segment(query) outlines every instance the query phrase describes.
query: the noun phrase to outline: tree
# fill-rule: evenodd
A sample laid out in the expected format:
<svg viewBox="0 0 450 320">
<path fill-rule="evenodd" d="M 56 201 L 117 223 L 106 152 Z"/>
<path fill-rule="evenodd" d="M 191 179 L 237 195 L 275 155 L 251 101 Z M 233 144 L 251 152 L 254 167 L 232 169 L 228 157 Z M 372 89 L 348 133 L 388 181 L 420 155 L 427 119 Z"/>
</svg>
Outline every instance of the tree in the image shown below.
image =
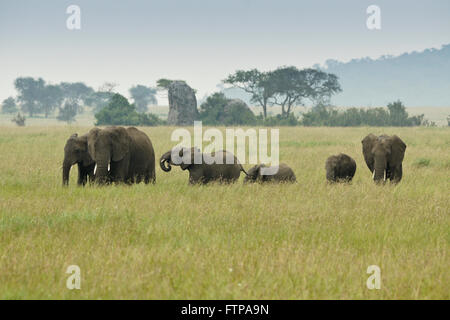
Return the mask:
<svg viewBox="0 0 450 320">
<path fill-rule="evenodd" d="M 306 82 L 306 77 L 305 73 L 292 66 L 293 67 L 283 67 L 269 73 L 269 79 L 271 94 L 274 105 L 280 105 L 282 110 L 282 117 L 287 117 L 291 111 L 291 108 L 295 105 L 299 104 L 303 98 L 307 97 L 310 93 L 309 89 Z"/>
<path fill-rule="evenodd" d="M 131 96 L 134 101 L 136 108 L 138 112 L 147 112 L 148 110 L 148 105 L 151 104 L 157 104 L 157 100 L 155 96 L 157 92 L 157 90 L 153 88 L 142 86 L 144 85 L 139 85 L 132 87 L 129 91 Z"/>
<path fill-rule="evenodd" d="M 140 125 L 145 126 L 153 126 L 158 125 L 163 123 L 156 115 L 151 115 L 143 113 L 138 113 L 134 105 L 129 103 L 126 98 L 119 94 L 114 94 L 107 106 L 94 115 L 97 120 L 96 125 L 129 125 L 136 126 Z"/>
<path fill-rule="evenodd" d="M 71 123 L 75 121 L 75 117 L 77 114 L 79 106 L 77 103 L 66 101 L 63 107 L 59 107 L 59 113 L 57 117 L 58 121 L 64 121 L 68 123 Z"/>
<path fill-rule="evenodd" d="M 18 109 L 14 98 L 12 97 L 8 97 L 7 99 L 3 100 L 2 105 L 2 113 L 14 113 L 18 111 Z"/>
<path fill-rule="evenodd" d="M 64 93 L 62 89 L 59 85 L 45 85 L 42 89 L 39 100 L 39 104 L 42 106 L 39 109 L 43 112 L 46 118 L 55 110 L 60 107 L 64 99 Z"/>
<path fill-rule="evenodd" d="M 107 106 L 110 100 L 114 94 L 113 92 L 103 91 L 97 91 L 92 93 L 92 94 L 85 98 L 84 102 L 89 106 L 93 107 L 93 110 L 94 114 L 97 113 Z"/>
<path fill-rule="evenodd" d="M 251 102 L 259 104 L 263 110 L 264 118 L 268 117 L 267 116 L 267 108 L 269 101 L 273 94 L 272 88 L 269 79 L 269 73 L 265 72 L 261 72 L 256 69 L 254 69 L 247 71 L 242 70 L 238 70 L 233 74 L 229 75 L 223 82 L 239 88 L 246 92 L 251 94 Z"/>
<path fill-rule="evenodd" d="M 59 114 L 56 118 L 62 121 L 73 121 L 76 115 L 83 110 L 81 103 L 87 104 L 92 102 L 92 96 L 94 92 L 92 88 L 87 86 L 81 82 L 73 83 L 61 82 L 60 86 L 63 93 L 64 101 L 64 106 L 59 109 Z"/>
<path fill-rule="evenodd" d="M 315 106 L 319 103 L 324 104 L 329 104 L 331 96 L 343 91 L 339 83 L 337 76 L 331 73 L 327 73 L 320 70 L 314 69 L 303 69 L 301 72 L 305 78 L 307 90 L 307 96 L 313 103 Z"/>
<path fill-rule="evenodd" d="M 41 78 L 35 79 L 31 77 L 21 77 L 16 79 L 14 83 L 15 87 L 18 92 L 18 96 L 17 99 L 21 106 L 22 111 L 27 112 L 31 118 L 33 115 L 41 112 L 41 106 L 42 108 L 41 100 L 45 85 L 45 81 Z"/>
</svg>

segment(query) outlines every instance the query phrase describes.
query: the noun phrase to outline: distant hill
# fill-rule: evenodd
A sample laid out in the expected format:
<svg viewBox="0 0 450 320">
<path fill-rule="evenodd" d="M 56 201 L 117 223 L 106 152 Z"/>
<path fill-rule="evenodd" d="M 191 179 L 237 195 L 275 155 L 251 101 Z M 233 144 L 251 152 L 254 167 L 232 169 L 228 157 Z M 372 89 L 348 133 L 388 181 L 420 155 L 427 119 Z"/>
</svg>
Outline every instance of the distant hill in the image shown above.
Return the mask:
<svg viewBox="0 0 450 320">
<path fill-rule="evenodd" d="M 375 60 L 369 58 L 355 59 L 345 63 L 334 60 L 327 60 L 322 70 L 335 74 L 339 77 L 343 92 L 333 97 L 332 103 L 339 106 L 383 106 L 392 101 L 398 99 L 402 100 L 406 106 L 437 106 L 450 106 L 450 45 L 445 45 L 440 49 L 430 49 L 420 52 L 405 53 L 399 56 L 384 56 Z"/>
<path fill-rule="evenodd" d="M 399 99 L 408 107 L 425 107 L 429 106 L 438 107 L 450 107 L 450 43 L 439 49 L 430 49 L 420 52 L 405 53 L 399 56 L 384 56 L 378 59 L 365 58 L 352 60 L 346 63 L 333 60 L 327 60 L 324 66 L 315 65 L 314 67 L 338 75 L 344 92 L 332 97 L 332 104 L 339 106 L 354 106 L 358 107 L 385 106 L 390 102 Z M 239 98 L 249 103 L 250 95 L 237 88 L 221 88 L 225 95 L 230 98 Z"/>
</svg>

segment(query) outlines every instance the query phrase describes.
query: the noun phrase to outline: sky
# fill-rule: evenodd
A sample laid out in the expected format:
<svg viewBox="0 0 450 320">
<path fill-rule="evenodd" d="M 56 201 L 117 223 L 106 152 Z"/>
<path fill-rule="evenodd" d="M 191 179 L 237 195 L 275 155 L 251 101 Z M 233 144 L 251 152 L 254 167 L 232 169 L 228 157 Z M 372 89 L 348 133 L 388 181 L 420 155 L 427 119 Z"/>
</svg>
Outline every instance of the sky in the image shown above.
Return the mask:
<svg viewBox="0 0 450 320">
<path fill-rule="evenodd" d="M 154 86 L 158 78 L 181 79 L 198 91 L 197 99 L 217 90 L 217 84 L 235 70 L 255 68 L 266 71 L 285 65 L 293 65 L 302 68 L 324 63 L 328 59 L 344 61 L 368 56 L 374 58 L 387 54 L 393 55 L 433 48 L 450 43 L 450 1 L 362 0 L 238 0 L 217 1 L 213 0 L 129 0 L 125 1 L 87 0 L 0 0 L 0 101 L 16 93 L 13 83 L 18 76 L 41 77 L 50 83 L 83 81 L 97 90 L 105 81 L 117 83 L 116 91 L 128 96 L 128 89 L 135 84 Z M 367 7 L 376 4 L 381 11 L 381 30 L 369 30 L 366 25 Z M 78 5 L 81 10 L 81 30 L 69 30 L 65 24 L 69 16 L 65 10 L 71 5 Z"/>
</svg>

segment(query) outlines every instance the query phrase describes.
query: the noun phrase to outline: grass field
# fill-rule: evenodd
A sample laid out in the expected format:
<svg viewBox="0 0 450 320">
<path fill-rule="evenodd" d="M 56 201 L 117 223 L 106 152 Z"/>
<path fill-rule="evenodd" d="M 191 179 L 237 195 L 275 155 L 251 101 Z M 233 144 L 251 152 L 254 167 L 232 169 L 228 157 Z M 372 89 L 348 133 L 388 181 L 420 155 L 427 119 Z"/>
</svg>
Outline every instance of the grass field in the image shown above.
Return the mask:
<svg viewBox="0 0 450 320">
<path fill-rule="evenodd" d="M 168 174 L 157 167 L 157 185 L 144 185 L 80 188 L 75 186 L 77 169 L 72 168 L 70 188 L 61 187 L 61 165 L 65 141 L 73 132 L 86 133 L 90 128 L 65 126 L 16 128 L 3 126 L 0 132 L 0 299 L 126 299 L 130 298 L 165 299 L 450 299 L 449 255 L 450 233 L 450 128 L 280 128 L 280 158 L 294 168 L 299 183 L 294 185 L 242 185 L 243 176 L 235 185 L 187 186 L 187 173 L 175 168 Z M 404 162 L 404 178 L 398 186 L 375 186 L 363 160 L 360 141 L 369 132 L 399 135 L 408 144 Z M 352 185 L 326 185 L 324 164 L 328 155 L 344 152 L 355 158 L 358 168 Z M 150 136 L 158 157 L 175 144 L 169 140 L 173 127 L 142 128 Z M 368 290 L 366 285 L 368 265 L 378 265 L 381 269 L 381 290 Z M 68 265 L 78 265 L 81 269 L 81 290 L 67 290 Z"/>
</svg>

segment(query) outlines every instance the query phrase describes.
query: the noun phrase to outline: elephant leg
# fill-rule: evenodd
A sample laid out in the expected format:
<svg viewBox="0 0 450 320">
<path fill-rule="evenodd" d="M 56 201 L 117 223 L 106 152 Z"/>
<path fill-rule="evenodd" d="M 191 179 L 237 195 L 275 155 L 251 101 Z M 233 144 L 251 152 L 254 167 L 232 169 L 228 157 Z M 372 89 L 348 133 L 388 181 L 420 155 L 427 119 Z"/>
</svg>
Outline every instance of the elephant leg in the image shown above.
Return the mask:
<svg viewBox="0 0 450 320">
<path fill-rule="evenodd" d="M 189 184 L 201 184 L 206 182 L 204 177 L 203 176 L 203 172 L 197 168 L 194 168 L 189 171 Z"/>
<path fill-rule="evenodd" d="M 146 173 L 144 177 L 144 183 L 147 184 L 151 182 L 153 185 L 156 181 L 155 172 L 154 168 L 152 171 L 151 167 Z"/>
<path fill-rule="evenodd" d="M 130 182 L 128 181 L 127 181 L 129 177 L 128 178 L 129 159 L 125 158 L 121 160 L 116 162 L 111 162 L 110 167 L 110 174 L 112 181 L 112 182 L 116 183 L 125 182 Z"/>
<path fill-rule="evenodd" d="M 402 164 L 399 165 L 394 168 L 394 170 L 391 179 L 392 182 L 397 183 L 402 179 Z"/>
<path fill-rule="evenodd" d="M 77 183 L 79 186 L 83 186 L 86 184 L 87 180 L 87 175 L 88 173 L 85 167 L 80 163 L 78 163 L 78 179 Z"/>
</svg>

